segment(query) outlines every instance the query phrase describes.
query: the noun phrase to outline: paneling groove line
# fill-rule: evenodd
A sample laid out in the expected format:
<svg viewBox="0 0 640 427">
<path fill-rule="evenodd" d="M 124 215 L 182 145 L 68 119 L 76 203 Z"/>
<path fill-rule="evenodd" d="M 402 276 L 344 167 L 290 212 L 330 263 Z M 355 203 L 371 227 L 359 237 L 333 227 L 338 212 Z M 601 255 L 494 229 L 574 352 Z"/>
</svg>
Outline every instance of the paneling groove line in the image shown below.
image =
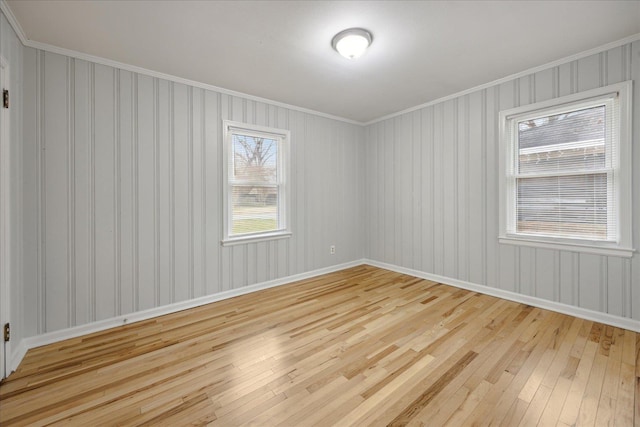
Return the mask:
<svg viewBox="0 0 640 427">
<path fill-rule="evenodd" d="M 175 83 L 169 83 L 169 96 L 168 100 L 169 116 L 169 177 L 170 181 L 169 188 L 169 200 L 170 208 L 169 212 L 170 234 L 169 242 L 170 252 L 170 259 L 169 263 L 170 269 L 171 301 L 175 303 L 176 295 L 176 279 L 175 270 L 176 266 L 175 255 L 175 239 L 176 235 L 175 226 L 175 213 L 176 209 L 175 198 L 175 147 L 176 143 L 175 130 L 175 110 L 174 103 Z"/>
<path fill-rule="evenodd" d="M 46 243 L 46 202 L 45 195 L 46 161 L 44 154 L 46 134 L 44 128 L 44 77 L 45 71 L 44 56 L 44 52 L 37 54 L 36 73 L 36 126 L 37 130 L 36 137 L 37 189 L 37 209 L 39 217 L 37 223 L 37 239 L 38 237 L 37 250 L 38 286 L 37 293 L 38 318 L 37 333 L 40 334 L 46 332 L 46 257 L 45 249 Z"/>
<path fill-rule="evenodd" d="M 367 265 L 355 267 L 30 350 L 19 370 L 0 386 L 0 422 L 4 426 L 64 423 L 79 425 L 237 425 L 304 426 L 489 425 L 634 425 L 638 398 L 636 388 L 640 334 Z"/>
<path fill-rule="evenodd" d="M 160 305 L 161 293 L 160 286 L 160 248 L 162 243 L 160 236 L 160 180 L 159 133 L 160 119 L 159 80 L 156 78 L 153 79 L 153 202 L 154 206 L 153 213 L 153 223 L 154 229 L 153 248 L 154 252 L 153 267 L 153 280 L 154 306 Z M 169 263 L 170 273 L 170 278 L 173 290 L 174 277 L 173 274 L 173 262 Z M 169 197 L 171 206 L 173 206 L 173 201 L 171 189 L 170 188 Z M 170 136 L 172 128 L 171 117 L 168 121 Z M 169 247 L 173 248 L 172 234 L 168 242 Z M 169 220 L 172 224 L 172 215 L 170 215 Z M 171 144 L 168 153 L 172 153 Z M 171 176 L 172 170 L 170 167 L 169 176 Z M 173 141 L 172 136 L 170 141 Z"/>
<path fill-rule="evenodd" d="M 89 245 L 89 291 L 89 313 L 88 311 L 89 321 L 95 321 L 97 309 L 96 284 L 96 214 L 95 210 L 96 202 L 96 187 L 95 183 L 96 179 L 95 175 L 96 161 L 95 151 L 96 149 L 96 136 L 95 131 L 96 117 L 95 104 L 96 100 L 95 89 L 95 64 L 90 64 L 90 72 L 88 81 L 90 98 L 89 101 L 90 108 L 89 129 L 90 140 L 89 143 L 89 207 L 88 211 L 89 219 Z"/>
<path fill-rule="evenodd" d="M 114 119 L 114 127 L 113 131 L 114 135 L 113 152 L 114 159 L 113 182 L 114 191 L 113 202 L 114 229 L 113 236 L 114 241 L 113 246 L 114 272 L 114 311 L 115 315 L 120 315 L 122 311 L 121 306 L 122 280 L 121 264 L 120 260 L 121 246 L 120 232 L 121 224 L 121 182 L 120 177 L 122 173 L 120 164 L 121 160 L 120 154 L 121 146 L 120 106 L 121 102 L 121 82 L 119 70 L 113 70 L 114 88 L 114 109 L 113 113 Z"/>
<path fill-rule="evenodd" d="M 201 185 L 201 192 L 200 196 L 201 200 L 201 230 L 204 236 L 206 236 L 207 228 L 207 194 L 206 192 L 207 184 L 206 151 L 207 153 L 206 134 L 206 112 L 207 114 L 205 99 L 206 95 L 203 90 L 201 97 L 201 101 L 200 110 L 201 114 L 200 118 L 201 124 L 201 151 L 200 155 L 202 180 Z M 207 291 L 207 269 L 206 265 L 209 261 L 207 257 L 207 249 L 206 238 L 201 236 L 201 260 L 202 264 L 201 268 L 202 284 L 202 291 L 205 295 Z"/>
<path fill-rule="evenodd" d="M 75 309 L 77 302 L 76 294 L 75 237 L 75 211 L 76 207 L 75 198 L 75 118 L 75 60 L 70 58 L 67 61 L 67 85 L 69 89 L 66 102 L 67 128 L 68 137 L 67 156 L 67 199 L 68 203 L 67 210 L 67 246 L 69 250 L 67 253 L 67 263 L 68 277 L 67 292 L 70 303 L 67 312 L 67 322 L 68 326 L 75 326 L 76 322 L 76 313 Z"/>
<path fill-rule="evenodd" d="M 132 265 L 133 285 L 132 294 L 133 306 L 135 311 L 140 310 L 139 297 L 139 245 L 138 241 L 139 237 L 139 202 L 138 193 L 139 189 L 138 166 L 139 151 L 138 150 L 139 141 L 138 126 L 138 76 L 134 74 L 133 78 L 131 103 L 132 119 L 131 133 L 132 145 L 132 153 L 131 170 L 132 178 L 131 182 L 132 202 L 132 217 L 133 219 L 131 240 L 133 260 Z"/>
<path fill-rule="evenodd" d="M 195 126 L 193 111 L 193 88 L 189 86 L 187 93 L 187 99 L 188 111 L 187 115 L 188 131 L 188 172 L 188 203 L 187 201 L 188 213 L 187 215 L 188 221 L 187 227 L 188 231 L 188 267 L 189 299 L 195 298 L 194 279 L 194 244 L 193 205 L 194 201 L 193 192 L 194 170 L 193 163 L 193 130 Z"/>
</svg>

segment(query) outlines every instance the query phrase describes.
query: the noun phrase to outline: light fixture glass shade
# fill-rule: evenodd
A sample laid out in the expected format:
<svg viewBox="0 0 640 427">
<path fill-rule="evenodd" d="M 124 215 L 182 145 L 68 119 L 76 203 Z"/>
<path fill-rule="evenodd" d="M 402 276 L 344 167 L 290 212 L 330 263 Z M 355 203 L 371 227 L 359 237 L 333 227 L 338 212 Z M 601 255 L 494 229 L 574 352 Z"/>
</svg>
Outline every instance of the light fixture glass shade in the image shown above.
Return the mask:
<svg viewBox="0 0 640 427">
<path fill-rule="evenodd" d="M 355 59 L 361 56 L 366 50 L 372 42 L 372 34 L 365 30 L 360 28 L 353 28 L 342 31 L 333 38 L 332 43 L 333 48 L 343 56 L 349 59 Z"/>
</svg>

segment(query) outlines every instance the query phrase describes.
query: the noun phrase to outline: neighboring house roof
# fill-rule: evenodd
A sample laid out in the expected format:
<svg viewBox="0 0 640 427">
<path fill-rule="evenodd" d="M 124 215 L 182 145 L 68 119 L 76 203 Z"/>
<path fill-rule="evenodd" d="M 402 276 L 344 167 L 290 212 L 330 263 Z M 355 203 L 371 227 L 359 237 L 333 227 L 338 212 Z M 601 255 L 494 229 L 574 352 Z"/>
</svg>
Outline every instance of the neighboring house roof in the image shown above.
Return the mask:
<svg viewBox="0 0 640 427">
<path fill-rule="evenodd" d="M 536 147 L 544 145 L 549 145 L 549 141 L 557 141 L 557 143 L 566 143 L 604 139 L 605 136 L 602 124 L 605 119 L 605 112 L 604 107 L 595 107 L 566 114 L 561 114 L 520 123 L 519 140 L 519 148 L 526 148 Z"/>
</svg>

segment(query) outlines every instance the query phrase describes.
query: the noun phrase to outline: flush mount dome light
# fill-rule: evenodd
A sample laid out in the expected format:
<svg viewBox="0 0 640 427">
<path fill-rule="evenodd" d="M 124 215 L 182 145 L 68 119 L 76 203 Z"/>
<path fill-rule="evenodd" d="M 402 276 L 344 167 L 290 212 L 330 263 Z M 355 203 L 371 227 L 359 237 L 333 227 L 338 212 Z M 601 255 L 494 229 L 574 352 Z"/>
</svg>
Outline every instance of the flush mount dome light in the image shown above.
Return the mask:
<svg viewBox="0 0 640 427">
<path fill-rule="evenodd" d="M 349 59 L 355 59 L 361 56 L 369 46 L 373 40 L 371 33 L 366 30 L 359 28 L 352 28 L 340 32 L 333 37 L 332 44 L 333 48 L 343 56 Z"/>
</svg>

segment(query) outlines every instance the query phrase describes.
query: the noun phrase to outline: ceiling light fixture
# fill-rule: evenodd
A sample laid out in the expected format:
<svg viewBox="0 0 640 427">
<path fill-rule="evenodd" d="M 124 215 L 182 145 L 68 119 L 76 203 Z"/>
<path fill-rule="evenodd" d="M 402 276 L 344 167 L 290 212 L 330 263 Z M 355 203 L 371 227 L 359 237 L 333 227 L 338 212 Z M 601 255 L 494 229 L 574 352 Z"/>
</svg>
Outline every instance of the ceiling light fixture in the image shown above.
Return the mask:
<svg viewBox="0 0 640 427">
<path fill-rule="evenodd" d="M 372 43 L 373 38 L 370 32 L 361 28 L 352 28 L 339 32 L 341 33 L 336 34 L 332 40 L 332 47 L 343 56 L 349 59 L 355 59 L 361 56 Z"/>
</svg>

